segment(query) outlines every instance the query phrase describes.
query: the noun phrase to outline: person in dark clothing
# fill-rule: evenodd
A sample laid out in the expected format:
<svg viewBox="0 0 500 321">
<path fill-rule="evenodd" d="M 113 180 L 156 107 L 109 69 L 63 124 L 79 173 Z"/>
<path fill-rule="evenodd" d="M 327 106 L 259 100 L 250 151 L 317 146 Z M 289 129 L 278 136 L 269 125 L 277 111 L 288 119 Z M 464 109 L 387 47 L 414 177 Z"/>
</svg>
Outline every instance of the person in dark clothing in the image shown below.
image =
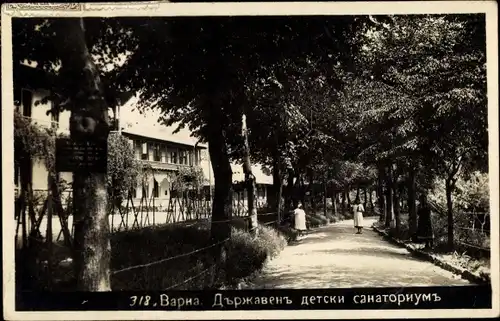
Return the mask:
<svg viewBox="0 0 500 321">
<path fill-rule="evenodd" d="M 420 195 L 420 200 L 417 213 L 418 219 L 416 237 L 418 241 L 425 242 L 425 248 L 431 248 L 433 245 L 433 241 L 434 237 L 431 218 L 431 210 L 429 205 L 425 194 Z"/>
</svg>

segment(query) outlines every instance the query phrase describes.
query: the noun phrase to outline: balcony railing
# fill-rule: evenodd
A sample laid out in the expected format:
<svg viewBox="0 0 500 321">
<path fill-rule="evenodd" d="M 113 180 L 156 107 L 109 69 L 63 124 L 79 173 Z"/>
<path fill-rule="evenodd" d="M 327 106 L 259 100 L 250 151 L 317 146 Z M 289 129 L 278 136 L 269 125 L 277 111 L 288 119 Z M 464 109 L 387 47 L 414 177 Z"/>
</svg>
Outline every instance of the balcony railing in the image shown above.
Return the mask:
<svg viewBox="0 0 500 321">
<path fill-rule="evenodd" d="M 158 161 L 144 160 L 139 160 L 144 164 L 150 165 L 152 168 L 156 169 L 171 170 L 175 171 L 181 168 L 187 168 L 191 166 L 191 165 L 182 164 L 166 163 Z"/>
</svg>

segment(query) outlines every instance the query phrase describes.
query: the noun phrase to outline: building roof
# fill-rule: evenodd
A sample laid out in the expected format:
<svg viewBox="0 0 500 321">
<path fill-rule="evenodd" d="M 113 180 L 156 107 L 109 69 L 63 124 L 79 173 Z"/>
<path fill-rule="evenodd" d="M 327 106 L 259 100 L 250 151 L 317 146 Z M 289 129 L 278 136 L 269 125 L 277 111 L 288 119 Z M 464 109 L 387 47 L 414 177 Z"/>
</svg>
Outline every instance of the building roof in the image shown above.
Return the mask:
<svg viewBox="0 0 500 321">
<path fill-rule="evenodd" d="M 162 141 L 191 146 L 193 146 L 198 142 L 198 138 L 192 136 L 192 132 L 187 128 L 181 128 L 178 133 L 174 133 L 178 126 L 178 124 L 174 124 L 170 126 L 163 125 L 158 122 L 160 114 L 158 111 L 147 110 L 147 111 L 140 112 L 136 109 L 137 97 L 135 96 L 127 101 L 120 109 L 120 126 L 122 130 L 122 133 L 144 137 Z M 202 143 L 198 143 L 197 147 L 203 148 L 207 148 L 207 145 Z"/>
</svg>

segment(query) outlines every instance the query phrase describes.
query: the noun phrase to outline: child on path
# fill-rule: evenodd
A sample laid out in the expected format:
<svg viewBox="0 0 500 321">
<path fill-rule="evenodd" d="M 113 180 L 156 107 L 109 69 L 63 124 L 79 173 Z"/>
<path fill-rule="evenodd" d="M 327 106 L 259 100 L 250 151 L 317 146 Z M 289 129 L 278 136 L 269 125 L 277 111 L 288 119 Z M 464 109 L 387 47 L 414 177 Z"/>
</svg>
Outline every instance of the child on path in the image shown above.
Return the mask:
<svg viewBox="0 0 500 321">
<path fill-rule="evenodd" d="M 294 225 L 295 229 L 299 232 L 299 236 L 302 236 L 305 230 L 306 231 L 307 230 L 306 225 L 306 216 L 305 212 L 302 208 L 302 204 L 298 203 L 297 207 L 294 211 Z"/>
<path fill-rule="evenodd" d="M 353 208 L 354 218 L 354 226 L 357 230 L 357 234 L 362 234 L 363 224 L 363 212 L 365 211 L 363 206 L 360 201 L 359 196 L 357 196 L 354 202 Z"/>
</svg>

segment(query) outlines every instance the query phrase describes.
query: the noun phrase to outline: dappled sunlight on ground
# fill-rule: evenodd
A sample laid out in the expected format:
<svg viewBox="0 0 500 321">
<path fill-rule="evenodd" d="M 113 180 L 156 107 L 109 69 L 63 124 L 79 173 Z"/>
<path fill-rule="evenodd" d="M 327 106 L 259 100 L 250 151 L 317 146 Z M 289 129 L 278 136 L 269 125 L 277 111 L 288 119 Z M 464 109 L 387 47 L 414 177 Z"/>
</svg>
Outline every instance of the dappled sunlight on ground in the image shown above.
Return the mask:
<svg viewBox="0 0 500 321">
<path fill-rule="evenodd" d="M 430 263 L 414 258 L 406 249 L 400 248 L 385 241 L 369 228 L 376 218 L 365 218 L 365 228 L 363 234 L 355 234 L 352 220 L 343 221 L 312 231 L 296 244 L 289 246 L 275 259 L 268 263 L 259 277 L 248 284 L 244 288 L 326 288 L 349 287 L 380 287 L 446 285 L 465 285 L 470 283 Z"/>
</svg>

